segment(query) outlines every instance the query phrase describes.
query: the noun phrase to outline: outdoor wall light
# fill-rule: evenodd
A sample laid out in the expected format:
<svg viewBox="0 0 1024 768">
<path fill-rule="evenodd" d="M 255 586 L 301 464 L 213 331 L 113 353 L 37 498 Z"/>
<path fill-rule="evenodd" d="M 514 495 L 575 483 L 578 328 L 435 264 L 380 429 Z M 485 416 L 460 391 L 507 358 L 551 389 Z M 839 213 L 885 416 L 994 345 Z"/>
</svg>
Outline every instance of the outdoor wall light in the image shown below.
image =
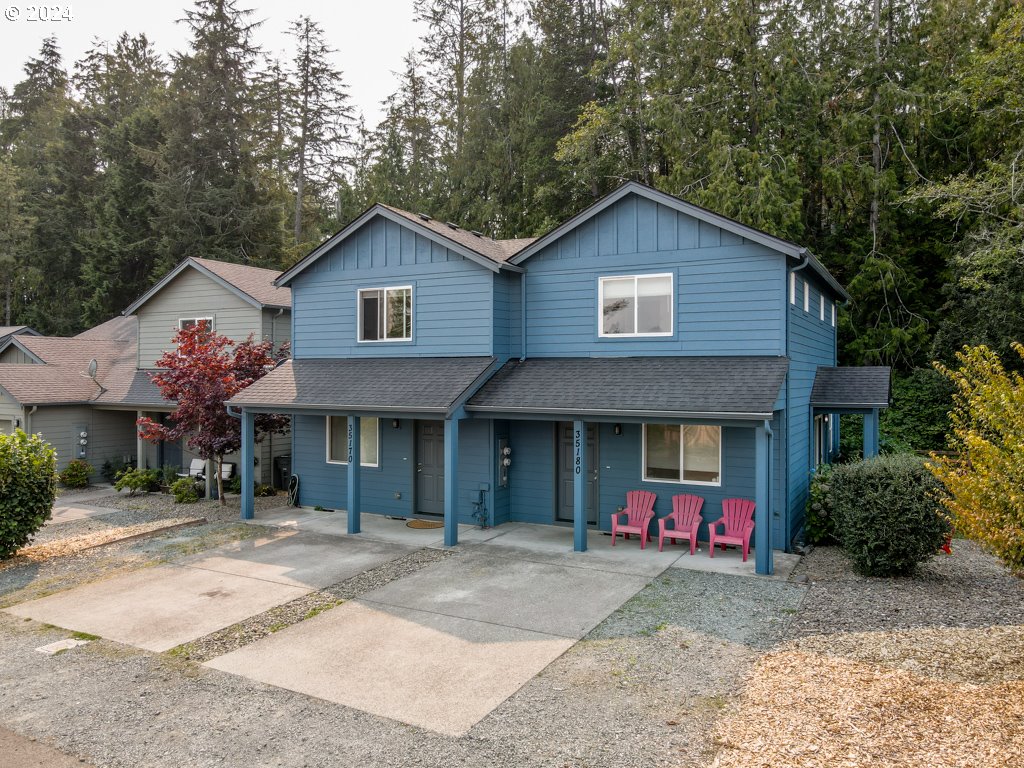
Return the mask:
<svg viewBox="0 0 1024 768">
<path fill-rule="evenodd" d="M 622 434 L 622 425 L 617 423 L 615 425 L 614 423 L 613 431 L 616 436 L 618 436 Z"/>
<path fill-rule="evenodd" d="M 397 417 L 392 420 L 392 426 L 395 430 L 400 428 L 400 421 Z"/>
</svg>

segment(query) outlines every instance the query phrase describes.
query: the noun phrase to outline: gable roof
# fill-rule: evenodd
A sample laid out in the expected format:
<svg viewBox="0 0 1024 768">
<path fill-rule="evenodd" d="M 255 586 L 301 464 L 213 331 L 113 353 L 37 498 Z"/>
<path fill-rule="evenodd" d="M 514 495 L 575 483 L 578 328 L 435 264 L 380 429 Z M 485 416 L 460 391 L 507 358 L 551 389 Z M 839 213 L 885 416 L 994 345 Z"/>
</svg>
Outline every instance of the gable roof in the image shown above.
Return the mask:
<svg viewBox="0 0 1024 768">
<path fill-rule="evenodd" d="M 885 408 L 889 405 L 890 391 L 891 368 L 887 366 L 858 366 L 856 367 L 819 367 L 816 372 L 811 395 L 811 405 L 815 408 Z"/>
<path fill-rule="evenodd" d="M 849 294 L 808 249 L 795 243 L 774 236 L 639 182 L 629 181 L 563 223 L 521 249 L 509 259 L 512 264 L 519 265 L 570 231 L 629 195 L 634 194 L 670 208 L 801 261 L 806 258 L 809 266 L 842 299 L 849 300 Z"/>
<path fill-rule="evenodd" d="M 508 362 L 468 401 L 466 409 L 471 412 L 679 418 L 770 419 L 790 362 L 784 357 L 758 356 L 716 356 L 694 357 L 652 356 L 648 357 L 563 358 L 539 358 Z"/>
<path fill-rule="evenodd" d="M 37 336 L 41 334 L 28 326 L 22 325 L 15 325 L 13 326 L 0 326 L 0 341 L 1 341 L 10 336 L 21 335 L 33 335 Z"/>
<path fill-rule="evenodd" d="M 81 339 L 132 340 L 138 337 L 138 318 L 134 316 L 117 316 L 105 322 L 77 334 L 74 338 Z"/>
<path fill-rule="evenodd" d="M 424 214 L 417 214 L 383 204 L 377 203 L 367 209 L 341 230 L 326 240 L 306 256 L 279 276 L 275 284 L 279 286 L 287 285 L 294 278 L 353 234 L 372 219 L 379 216 L 405 227 L 494 272 L 504 269 L 519 272 L 524 271 L 511 263 L 511 257 L 533 239 L 495 240 L 452 224 L 440 222 Z"/>
<path fill-rule="evenodd" d="M 13 339 L 18 346 L 44 364 L 0 364 L 0 386 L 22 405 L 65 404 L 94 402 L 100 397 L 105 382 L 116 382 L 130 377 L 129 371 L 135 369 L 136 345 L 134 340 L 118 341 L 39 336 Z M 86 374 L 92 359 L 97 360 L 97 375 L 95 381 Z"/>
<path fill-rule="evenodd" d="M 291 309 L 291 296 L 290 289 L 278 286 L 275 282 L 280 273 L 274 270 L 245 265 L 193 257 L 189 257 L 180 263 L 139 298 L 123 311 L 122 315 L 130 315 L 134 313 L 186 269 L 193 269 L 204 275 L 236 295 L 244 301 L 258 308 Z"/>
</svg>

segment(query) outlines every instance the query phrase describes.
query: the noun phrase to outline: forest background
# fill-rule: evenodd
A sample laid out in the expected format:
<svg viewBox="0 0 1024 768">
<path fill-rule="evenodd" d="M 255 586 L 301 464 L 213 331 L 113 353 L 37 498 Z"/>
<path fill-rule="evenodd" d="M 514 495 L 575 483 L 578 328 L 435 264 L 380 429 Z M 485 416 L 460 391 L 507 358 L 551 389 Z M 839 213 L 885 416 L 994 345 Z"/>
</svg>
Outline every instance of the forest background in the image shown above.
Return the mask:
<svg viewBox="0 0 1024 768">
<path fill-rule="evenodd" d="M 416 0 L 414 12 L 426 33 L 405 59 L 395 92 L 385 96 L 380 124 L 368 126 L 349 101 L 344 74 L 331 65 L 331 33 L 309 16 L 293 20 L 291 58 L 277 59 L 254 44 L 255 15 L 236 0 L 200 0 L 183 12 L 192 38 L 187 50 L 164 58 L 145 36 L 122 35 L 97 43 L 80 61 L 64 62 L 57 38 L 47 38 L 11 91 L 0 90 L 0 325 L 27 324 L 46 334 L 70 335 L 114 316 L 181 260 L 196 255 L 282 270 L 375 202 L 388 203 L 502 238 L 537 236 L 631 178 L 811 248 L 853 296 L 839 312 L 840 363 L 892 365 L 896 370 L 894 402 L 882 426 L 890 448 L 922 450 L 941 447 L 949 404 L 948 384 L 929 367 L 932 360 L 950 362 L 961 345 L 987 343 L 1011 364 L 1010 343 L 1024 338 L 1024 189 L 1019 166 L 1024 150 L 1024 9 L 1007 0 Z"/>
</svg>

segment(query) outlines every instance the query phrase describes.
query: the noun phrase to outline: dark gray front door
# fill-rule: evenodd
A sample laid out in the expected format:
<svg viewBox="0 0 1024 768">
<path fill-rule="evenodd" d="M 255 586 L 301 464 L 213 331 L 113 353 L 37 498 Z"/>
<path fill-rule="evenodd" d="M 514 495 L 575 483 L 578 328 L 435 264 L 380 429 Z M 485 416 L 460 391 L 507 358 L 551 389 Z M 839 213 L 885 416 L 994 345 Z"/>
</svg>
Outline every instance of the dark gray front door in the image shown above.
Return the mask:
<svg viewBox="0 0 1024 768">
<path fill-rule="evenodd" d="M 557 426 L 557 449 L 558 459 L 556 485 L 557 489 L 556 520 L 563 522 L 572 522 L 574 514 L 574 476 L 573 471 L 574 459 L 573 422 L 559 422 Z M 598 493 L 598 456 L 595 426 L 591 425 L 587 427 L 587 460 L 588 476 L 586 506 L 588 524 L 597 525 Z"/>
<path fill-rule="evenodd" d="M 423 514 L 444 515 L 444 423 L 440 421 L 416 421 L 416 512 Z"/>
</svg>

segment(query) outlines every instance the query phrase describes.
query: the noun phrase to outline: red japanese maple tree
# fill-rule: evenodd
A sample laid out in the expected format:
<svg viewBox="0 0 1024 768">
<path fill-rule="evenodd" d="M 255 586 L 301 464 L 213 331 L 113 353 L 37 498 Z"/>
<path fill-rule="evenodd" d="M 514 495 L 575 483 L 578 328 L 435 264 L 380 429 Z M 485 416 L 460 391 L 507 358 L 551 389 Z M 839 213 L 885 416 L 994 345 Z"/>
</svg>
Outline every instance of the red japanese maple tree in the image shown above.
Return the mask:
<svg viewBox="0 0 1024 768">
<path fill-rule="evenodd" d="M 169 425 L 159 423 L 147 417 L 138 419 L 139 436 L 151 442 L 170 441 L 186 438 L 188 446 L 203 459 L 215 461 L 218 496 L 224 505 L 222 466 L 224 456 L 241 448 L 241 421 L 227 412 L 225 402 L 262 377 L 289 355 L 286 344 L 275 352 L 271 341 L 255 342 L 252 334 L 244 341 L 237 344 L 227 337 L 214 333 L 203 321 L 193 326 L 179 330 L 174 338 L 175 348 L 165 352 L 156 362 L 161 371 L 151 374 L 151 379 L 161 391 L 164 398 L 177 404 L 176 410 L 168 416 Z M 255 417 L 255 441 L 259 442 L 266 434 L 286 432 L 290 418 L 282 415 L 260 414 Z"/>
</svg>

